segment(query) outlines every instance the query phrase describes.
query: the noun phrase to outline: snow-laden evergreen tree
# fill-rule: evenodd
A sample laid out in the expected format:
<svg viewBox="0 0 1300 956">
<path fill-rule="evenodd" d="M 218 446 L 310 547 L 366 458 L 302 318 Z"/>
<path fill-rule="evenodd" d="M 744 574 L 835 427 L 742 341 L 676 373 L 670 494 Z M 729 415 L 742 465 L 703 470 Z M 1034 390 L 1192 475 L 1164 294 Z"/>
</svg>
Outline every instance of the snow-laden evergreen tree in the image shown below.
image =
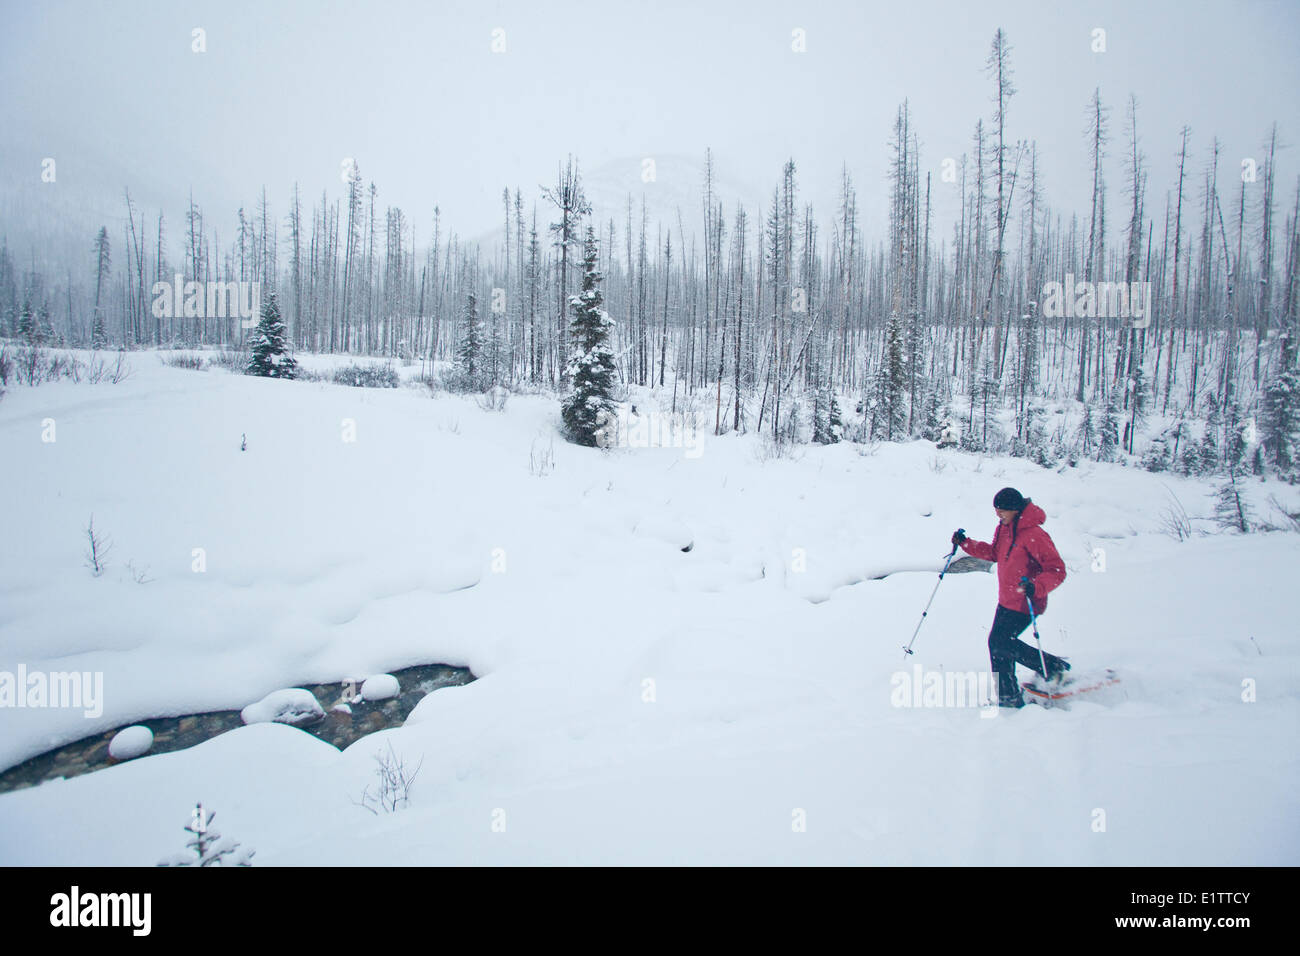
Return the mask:
<svg viewBox="0 0 1300 956">
<path fill-rule="evenodd" d="M 922 437 L 937 444 L 945 424 L 940 411 L 940 401 L 936 386 L 931 386 L 926 393 L 923 407 L 922 430 Z"/>
<path fill-rule="evenodd" d="M 457 348 L 454 375 L 454 384 L 457 389 L 465 391 L 481 391 L 485 388 L 486 378 L 484 364 L 485 338 L 481 320 L 478 314 L 476 296 L 472 290 L 467 295 L 466 307 L 463 313 L 462 332 Z"/>
<path fill-rule="evenodd" d="M 97 310 L 94 316 L 91 340 L 91 348 L 94 350 L 100 350 L 106 348 L 108 344 L 107 332 L 104 323 L 102 313 Z"/>
<path fill-rule="evenodd" d="M 1090 454 L 1098 439 L 1096 424 L 1094 420 L 1091 405 L 1085 405 L 1083 416 L 1077 430 L 1076 439 L 1078 443 L 1080 456 L 1086 457 Z"/>
<path fill-rule="evenodd" d="M 509 356 L 505 333 L 505 322 L 503 317 L 493 312 L 490 329 L 484 347 L 485 354 L 484 369 L 485 386 L 490 388 L 502 383 L 509 364 Z"/>
<path fill-rule="evenodd" d="M 1120 445 L 1120 440 L 1118 418 L 1118 409 L 1112 392 L 1106 405 L 1099 431 L 1098 440 L 1098 461 L 1105 462 L 1114 461 Z"/>
<path fill-rule="evenodd" d="M 1296 351 L 1290 335 L 1285 333 L 1279 342 L 1281 351 L 1278 368 L 1266 386 L 1261 409 L 1261 440 L 1268 461 L 1285 480 L 1296 480 L 1297 447 L 1300 443 L 1300 374 L 1296 367 Z"/>
<path fill-rule="evenodd" d="M 997 425 L 996 416 L 999 392 L 999 382 L 992 356 L 987 356 L 984 361 L 979 379 L 976 385 L 976 393 L 981 413 L 981 420 L 979 436 L 979 450 L 989 450 L 996 445 L 1000 430 Z M 990 416 L 990 409 L 994 414 Z M 995 441 L 990 441 L 991 436 Z"/>
<path fill-rule="evenodd" d="M 38 345 L 38 332 L 30 300 L 24 300 L 19 314 L 18 327 L 18 336 L 26 345 Z"/>
<path fill-rule="evenodd" d="M 1041 405 L 1031 402 L 1025 407 L 1024 418 L 1024 452 L 1026 457 L 1045 468 L 1054 467 L 1056 461 L 1049 446 L 1048 436 L 1043 421 L 1045 410 Z"/>
<path fill-rule="evenodd" d="M 1220 470 L 1221 462 L 1217 435 L 1221 426 L 1221 416 L 1217 398 L 1214 394 L 1210 394 L 1207 400 L 1207 415 L 1200 447 L 1200 474 L 1215 474 Z"/>
<path fill-rule="evenodd" d="M 829 416 L 827 406 L 827 388 L 823 386 L 815 389 L 815 394 L 813 414 L 813 443 L 824 444 L 828 443 Z"/>
<path fill-rule="evenodd" d="M 904 358 L 904 332 L 898 312 L 891 312 L 886 329 L 885 360 L 880 381 L 881 390 L 878 398 L 881 403 L 880 437 L 889 442 L 906 436 L 907 421 L 904 397 L 907 380 Z"/>
<path fill-rule="evenodd" d="M 50 309 L 48 303 L 42 303 L 37 315 L 36 328 L 37 344 L 56 344 L 56 337 L 51 318 Z"/>
<path fill-rule="evenodd" d="M 1130 419 L 1125 430 L 1128 438 L 1126 449 L 1130 455 L 1135 453 L 1137 438 L 1137 433 L 1146 421 L 1150 396 L 1142 366 L 1138 364 L 1134 367 L 1132 376 L 1128 382 L 1128 400 L 1130 404 Z"/>
<path fill-rule="evenodd" d="M 190 823 L 183 828 L 191 836 L 186 845 L 189 851 L 175 854 L 158 862 L 156 866 L 169 867 L 251 866 L 251 860 L 256 851 L 250 848 L 241 848 L 241 843 L 225 836 L 210 825 L 216 815 L 215 811 L 206 811 L 200 802 L 194 809 Z"/>
<path fill-rule="evenodd" d="M 1018 340 L 1019 348 L 1019 360 L 1014 375 L 1014 388 L 1016 397 L 1018 436 L 1029 443 L 1027 415 L 1031 399 L 1038 385 L 1039 359 L 1039 326 L 1035 303 L 1031 301 L 1027 305 L 1026 312 L 1022 317 Z"/>
<path fill-rule="evenodd" d="M 1215 517 L 1217 523 L 1222 527 L 1246 533 L 1250 531 L 1251 511 L 1243 497 L 1236 470 L 1230 470 L 1227 479 L 1220 484 L 1216 494 Z"/>
<path fill-rule="evenodd" d="M 1184 445 L 1179 460 L 1179 472 L 1186 476 L 1198 476 L 1202 474 L 1204 465 L 1201 453 L 1201 446 L 1195 441 L 1188 440 Z"/>
<path fill-rule="evenodd" d="M 1171 429 L 1165 429 L 1151 441 L 1143 454 L 1142 465 L 1146 470 L 1155 473 L 1163 472 L 1169 469 L 1171 461 L 1171 443 L 1173 436 Z"/>
<path fill-rule="evenodd" d="M 247 374 L 274 378 L 291 379 L 296 377 L 297 367 L 295 360 L 288 352 L 287 330 L 281 316 L 275 291 L 270 292 L 263 303 L 260 320 L 250 339 L 251 357 L 245 370 Z"/>
<path fill-rule="evenodd" d="M 615 416 L 615 404 L 612 397 L 615 370 L 614 353 L 609 343 L 614 323 L 602 307 L 603 297 L 600 286 L 603 276 L 598 270 L 598 245 L 593 229 L 588 225 L 584 246 L 584 272 L 581 292 L 568 298 L 573 315 L 569 328 L 571 356 L 565 370 L 572 389 L 562 406 L 562 416 L 568 440 L 581 445 L 595 446 L 600 443 L 603 428 Z"/>
<path fill-rule="evenodd" d="M 832 443 L 841 441 L 845 433 L 845 424 L 843 418 L 843 414 L 836 395 L 834 389 L 830 389 L 829 419 L 829 432 Z"/>
<path fill-rule="evenodd" d="M 936 444 L 938 448 L 957 447 L 961 441 L 961 436 L 959 427 L 955 420 L 955 416 L 951 408 L 946 407 L 943 417 L 943 421 Z"/>
<path fill-rule="evenodd" d="M 824 385 L 817 390 L 814 408 L 814 427 L 813 442 L 821 444 L 829 444 L 838 442 L 843 438 L 844 429 L 841 412 L 834 391 L 828 385 Z"/>
<path fill-rule="evenodd" d="M 1224 461 L 1230 473 L 1241 474 L 1246 467 L 1249 441 L 1247 435 L 1251 423 L 1243 418 L 1239 403 L 1234 399 L 1227 404 L 1225 420 L 1226 429 L 1225 436 Z"/>
</svg>

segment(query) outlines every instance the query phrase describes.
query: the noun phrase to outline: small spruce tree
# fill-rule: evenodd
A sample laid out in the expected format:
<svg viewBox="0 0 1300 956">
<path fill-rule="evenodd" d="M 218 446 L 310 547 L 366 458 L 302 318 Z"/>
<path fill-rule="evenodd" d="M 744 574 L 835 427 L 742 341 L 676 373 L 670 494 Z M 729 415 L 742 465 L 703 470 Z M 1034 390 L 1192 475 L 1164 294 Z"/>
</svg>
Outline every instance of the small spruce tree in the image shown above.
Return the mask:
<svg viewBox="0 0 1300 956">
<path fill-rule="evenodd" d="M 26 345 L 39 345 L 39 335 L 30 300 L 25 300 L 22 305 L 18 322 L 18 335 Z"/>
<path fill-rule="evenodd" d="M 1120 443 L 1117 406 L 1112 392 L 1107 401 L 1098 435 L 1098 461 L 1107 462 L 1114 461 Z"/>
<path fill-rule="evenodd" d="M 841 441 L 845 432 L 845 427 L 842 412 L 834 389 L 829 389 L 830 394 L 828 416 L 828 424 L 829 442 L 834 443 Z"/>
<path fill-rule="evenodd" d="M 821 444 L 829 444 L 839 442 L 843 436 L 843 424 L 840 409 L 833 390 L 828 386 L 824 385 L 816 390 L 814 409 L 814 427 L 813 442 Z"/>
<path fill-rule="evenodd" d="M 108 344 L 108 338 L 101 311 L 96 310 L 94 317 L 91 341 L 91 346 L 93 350 L 100 350 L 106 348 Z"/>
<path fill-rule="evenodd" d="M 238 841 L 225 837 L 210 825 L 217 814 L 213 811 L 206 811 L 200 802 L 193 811 L 191 821 L 183 829 L 192 836 L 187 842 L 188 853 L 182 852 L 159 861 L 156 866 L 172 867 L 251 866 L 251 860 L 256 851 L 250 848 L 242 848 Z"/>
<path fill-rule="evenodd" d="M 907 419 L 904 398 L 906 382 L 906 369 L 904 361 L 904 336 L 902 321 L 897 312 L 892 312 L 886 327 L 886 351 L 880 386 L 880 400 L 882 404 L 883 419 L 881 436 L 887 441 L 906 438 Z"/>
<path fill-rule="evenodd" d="M 1092 450 L 1097 441 L 1097 428 L 1093 417 L 1091 405 L 1085 405 L 1083 417 L 1078 428 L 1076 435 L 1081 455 L 1086 457 Z"/>
<path fill-rule="evenodd" d="M 1200 447 L 1200 456 L 1201 462 L 1200 473 L 1205 474 L 1214 474 L 1218 472 L 1221 464 L 1218 440 L 1217 436 L 1222 422 L 1222 418 L 1217 398 L 1212 393 L 1207 400 L 1207 415 Z"/>
<path fill-rule="evenodd" d="M 571 391 L 561 407 L 567 439 L 580 445 L 595 446 L 599 444 L 603 428 L 615 415 L 615 405 L 612 397 L 615 370 L 614 355 L 609 343 L 614 322 L 602 307 L 603 297 L 599 286 L 604 276 L 597 270 L 598 246 L 593 229 L 588 225 L 584 246 L 584 271 L 581 293 L 568 297 L 573 314 L 568 331 L 572 353 L 566 369 Z"/>
<path fill-rule="evenodd" d="M 1129 382 L 1130 419 L 1127 430 L 1128 440 L 1126 449 L 1130 455 L 1135 453 L 1138 430 L 1146 423 L 1149 399 L 1148 390 L 1142 365 L 1138 364 L 1134 368 L 1132 377 Z"/>
<path fill-rule="evenodd" d="M 1296 367 L 1296 353 L 1290 334 L 1284 334 L 1280 341 L 1281 354 L 1278 369 L 1266 386 L 1261 409 L 1261 443 L 1266 449 L 1266 457 L 1281 477 L 1290 480 L 1294 478 L 1297 465 L 1297 447 L 1300 443 L 1300 374 Z"/>
<path fill-rule="evenodd" d="M 1246 533 L 1250 530 L 1251 513 L 1248 505 L 1242 496 L 1235 470 L 1229 472 L 1227 479 L 1220 483 L 1216 494 L 1215 515 L 1216 522 L 1222 527 Z"/>
<path fill-rule="evenodd" d="M 260 320 L 250 339 L 251 357 L 245 370 L 247 374 L 274 378 L 291 379 L 296 377 L 297 365 L 287 348 L 287 331 L 279 310 L 276 292 L 270 292 L 263 304 Z"/>
<path fill-rule="evenodd" d="M 456 388 L 466 391 L 481 391 L 485 386 L 484 354 L 485 338 L 481 320 L 478 315 L 475 295 L 472 291 L 467 294 L 467 303 L 463 314 L 462 333 L 456 352 L 455 379 Z"/>
</svg>

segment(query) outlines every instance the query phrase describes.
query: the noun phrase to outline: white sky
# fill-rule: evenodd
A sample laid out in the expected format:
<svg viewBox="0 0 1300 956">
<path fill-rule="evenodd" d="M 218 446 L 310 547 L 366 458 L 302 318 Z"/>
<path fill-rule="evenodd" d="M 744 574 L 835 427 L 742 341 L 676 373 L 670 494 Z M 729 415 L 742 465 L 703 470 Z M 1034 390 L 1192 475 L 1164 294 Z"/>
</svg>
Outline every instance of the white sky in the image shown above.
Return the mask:
<svg viewBox="0 0 1300 956">
<path fill-rule="evenodd" d="M 380 205 L 400 205 L 425 239 L 437 203 L 447 225 L 470 237 L 497 226 L 502 186 L 521 187 L 529 201 L 569 152 L 588 170 L 626 176 L 628 190 L 641 191 L 640 158 L 683 155 L 701 163 L 710 146 L 728 177 L 765 201 L 790 155 L 797 161 L 802 200 L 813 201 L 826 237 L 842 163 L 853 173 L 870 235 L 883 235 L 888 147 L 893 113 L 909 97 L 939 218 L 955 208 L 955 187 L 938 181 L 941 160 L 969 150 L 975 120 L 993 111 L 983 66 L 995 27 L 1008 30 L 1018 92 L 1009 105 L 1009 138 L 1037 138 L 1048 200 L 1055 208 L 1086 211 L 1090 186 L 1084 110 L 1095 85 L 1111 108 L 1110 219 L 1118 228 L 1125 101 L 1137 94 L 1142 145 L 1151 167 L 1147 214 L 1162 222 L 1165 190 L 1173 187 L 1179 126 L 1190 124 L 1197 177 L 1213 134 L 1223 142 L 1225 200 L 1236 193 L 1241 156 L 1257 156 L 1270 122 L 1277 120 L 1284 145 L 1300 137 L 1300 2 L 897 3 L 658 0 L 651 2 L 320 2 L 316 0 L 181 3 L 157 1 L 0 3 L 0 172 L 9 189 L 39 191 L 41 158 L 56 157 L 60 188 L 99 188 L 117 201 L 126 185 L 152 215 L 160 203 L 177 233 L 188 189 L 221 224 L 226 242 L 237 204 L 251 210 L 263 183 L 281 217 L 296 179 L 307 202 L 341 190 L 340 163 L 355 156 L 367 183 L 378 183 Z M 1300 162 L 1293 148 L 1280 155 L 1279 205 L 1290 207 Z M 207 53 L 191 52 L 192 28 L 206 29 Z M 1094 27 L 1106 29 L 1107 52 L 1090 50 Z M 793 29 L 806 30 L 807 53 L 790 49 Z M 492 30 L 505 30 L 506 53 L 491 52 Z"/>
</svg>

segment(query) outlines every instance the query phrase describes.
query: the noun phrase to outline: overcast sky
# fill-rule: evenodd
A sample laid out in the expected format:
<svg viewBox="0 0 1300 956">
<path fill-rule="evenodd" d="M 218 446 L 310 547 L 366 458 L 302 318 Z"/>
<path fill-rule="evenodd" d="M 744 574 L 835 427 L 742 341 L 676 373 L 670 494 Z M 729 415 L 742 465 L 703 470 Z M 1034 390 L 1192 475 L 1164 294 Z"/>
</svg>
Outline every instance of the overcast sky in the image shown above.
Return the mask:
<svg viewBox="0 0 1300 956">
<path fill-rule="evenodd" d="M 160 202 L 178 231 L 188 189 L 214 218 L 232 222 L 235 205 L 252 206 L 263 184 L 280 216 L 296 179 L 307 201 L 341 192 L 341 162 L 354 156 L 366 181 L 378 183 L 380 205 L 401 205 L 425 239 L 435 203 L 461 235 L 478 235 L 499 222 L 501 187 L 521 187 L 530 201 L 566 155 L 639 193 L 643 157 L 702 157 L 712 147 L 727 184 L 765 201 L 787 156 L 797 161 L 801 193 L 824 224 L 831 217 L 841 164 L 853 173 L 870 235 L 883 235 L 888 145 L 894 111 L 909 98 L 940 217 L 954 209 L 956 187 L 939 181 L 942 160 L 970 150 L 975 119 L 992 115 L 992 85 L 982 71 L 994 29 L 1007 29 L 1018 92 L 1009 104 L 1009 138 L 1037 139 L 1048 201 L 1057 209 L 1086 211 L 1090 184 L 1084 110 L 1096 85 L 1112 112 L 1108 178 L 1114 203 L 1123 185 L 1124 111 L 1129 92 L 1138 96 L 1141 144 L 1150 164 L 1148 215 L 1162 221 L 1165 190 L 1174 186 L 1179 127 L 1188 123 L 1198 177 L 1213 134 L 1223 142 L 1223 187 L 1236 193 L 1241 157 L 1258 157 L 1269 123 L 1277 120 L 1283 145 L 1300 135 L 1300 2 L 1245 2 L 857 2 L 488 0 L 478 3 L 290 0 L 0 2 L 0 169 L 9 190 L 40 191 L 41 158 L 56 158 L 59 188 L 130 189 L 152 213 Z M 1289 147 L 1280 156 L 1279 204 L 1292 203 L 1300 155 Z M 206 53 L 191 51 L 195 27 L 206 31 Z M 795 29 L 806 31 L 806 53 L 791 49 Z M 1105 53 L 1093 52 L 1094 28 L 1105 29 Z M 504 31 L 505 52 L 492 50 L 497 28 Z"/>
</svg>

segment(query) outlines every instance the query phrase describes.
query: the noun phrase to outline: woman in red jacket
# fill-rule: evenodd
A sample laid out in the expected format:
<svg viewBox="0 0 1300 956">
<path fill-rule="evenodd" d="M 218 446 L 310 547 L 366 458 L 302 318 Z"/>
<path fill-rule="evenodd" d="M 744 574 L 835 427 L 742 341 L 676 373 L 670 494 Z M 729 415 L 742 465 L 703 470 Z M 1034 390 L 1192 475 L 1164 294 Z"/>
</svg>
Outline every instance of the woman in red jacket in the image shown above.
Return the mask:
<svg viewBox="0 0 1300 956">
<path fill-rule="evenodd" d="M 1009 707 L 1023 707 L 1025 702 L 1015 675 L 1016 662 L 1026 666 L 1050 681 L 1069 671 L 1069 664 L 1062 658 L 1044 653 L 1041 659 L 1038 650 L 1019 640 L 1019 636 L 1031 623 L 1028 600 L 1032 600 L 1034 615 L 1043 615 L 1047 605 L 1046 595 L 1060 585 L 1066 576 L 1065 567 L 1049 535 L 1041 526 L 1046 516 L 1044 511 L 1013 488 L 1003 488 L 994 498 L 994 507 L 1000 521 L 990 544 L 967 538 L 960 530 L 953 535 L 953 544 L 973 556 L 998 565 L 999 600 L 988 642 L 992 670 L 999 675 L 999 705 Z M 1021 577 L 1029 577 L 1029 583 L 1022 586 Z"/>
</svg>

